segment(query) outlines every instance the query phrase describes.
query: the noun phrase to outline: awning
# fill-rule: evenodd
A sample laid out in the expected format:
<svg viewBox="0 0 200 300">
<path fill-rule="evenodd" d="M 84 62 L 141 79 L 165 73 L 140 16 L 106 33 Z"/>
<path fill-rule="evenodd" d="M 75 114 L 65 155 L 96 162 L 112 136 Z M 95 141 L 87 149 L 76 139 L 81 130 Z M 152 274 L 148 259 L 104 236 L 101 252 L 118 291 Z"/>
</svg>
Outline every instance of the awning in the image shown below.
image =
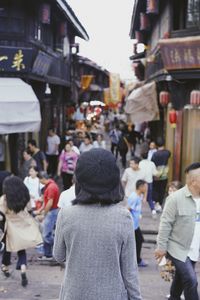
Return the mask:
<svg viewBox="0 0 200 300">
<path fill-rule="evenodd" d="M 30 85 L 27 84 L 22 80 L 18 78 L 0 78 L 0 134 L 6 134 L 24 132 L 32 132 L 39 131 L 41 122 L 40 105 L 38 100 Z"/>
<path fill-rule="evenodd" d="M 152 83 L 145 84 L 133 90 L 126 100 L 125 111 L 128 117 L 131 121 L 133 123 L 139 123 L 157 120 L 159 120 L 159 111 L 157 101 L 156 83 L 154 82 L 150 82 Z"/>
</svg>

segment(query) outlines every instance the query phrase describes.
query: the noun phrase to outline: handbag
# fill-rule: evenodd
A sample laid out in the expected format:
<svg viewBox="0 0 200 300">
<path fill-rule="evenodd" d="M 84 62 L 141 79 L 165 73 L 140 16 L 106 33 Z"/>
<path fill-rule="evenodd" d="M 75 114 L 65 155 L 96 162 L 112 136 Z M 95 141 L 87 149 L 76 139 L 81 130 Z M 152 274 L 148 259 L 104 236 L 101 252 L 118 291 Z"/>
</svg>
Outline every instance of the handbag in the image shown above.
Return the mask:
<svg viewBox="0 0 200 300">
<path fill-rule="evenodd" d="M 23 210 L 18 213 L 10 212 L 6 214 L 6 247 L 7 251 L 14 252 L 12 251 L 17 251 L 34 247 L 43 242 L 41 234 L 38 223 L 36 222 L 32 216 L 28 213 L 27 209 Z"/>
</svg>

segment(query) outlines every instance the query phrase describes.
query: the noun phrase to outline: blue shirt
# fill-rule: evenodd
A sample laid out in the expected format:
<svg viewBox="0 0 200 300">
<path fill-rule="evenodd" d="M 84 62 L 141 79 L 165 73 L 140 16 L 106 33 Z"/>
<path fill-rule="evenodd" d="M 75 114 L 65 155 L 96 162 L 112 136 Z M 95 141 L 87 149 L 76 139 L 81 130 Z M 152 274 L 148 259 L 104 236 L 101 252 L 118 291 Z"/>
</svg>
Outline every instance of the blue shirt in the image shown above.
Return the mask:
<svg viewBox="0 0 200 300">
<path fill-rule="evenodd" d="M 133 218 L 134 224 L 134 230 L 136 230 L 139 226 L 140 214 L 141 216 L 142 203 L 143 195 L 139 195 L 135 193 L 137 192 L 132 192 L 128 199 L 128 206 L 131 210 L 130 211 Z"/>
</svg>

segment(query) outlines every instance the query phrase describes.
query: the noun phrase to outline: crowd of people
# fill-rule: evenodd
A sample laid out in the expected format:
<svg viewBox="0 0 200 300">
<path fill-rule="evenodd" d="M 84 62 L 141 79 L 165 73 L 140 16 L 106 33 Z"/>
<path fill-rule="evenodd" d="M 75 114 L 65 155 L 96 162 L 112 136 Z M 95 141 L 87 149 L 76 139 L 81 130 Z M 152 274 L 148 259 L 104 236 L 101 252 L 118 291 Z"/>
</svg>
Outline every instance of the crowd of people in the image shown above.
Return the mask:
<svg viewBox="0 0 200 300">
<path fill-rule="evenodd" d="M 175 265 L 176 271 L 168 299 L 179 300 L 183 291 L 186 300 L 198 300 L 197 282 L 194 269 L 200 247 L 200 230 L 199 226 L 200 200 L 200 163 L 191 164 L 186 170 L 186 184 L 183 188 L 182 183 L 175 181 L 168 183 L 168 163 L 171 153 L 164 146 L 164 141 L 161 137 L 154 141 L 150 140 L 147 126 L 141 135 L 135 126 L 128 126 L 123 122 L 113 122 L 108 129 L 107 136 L 101 126 L 93 126 L 93 130 L 67 130 L 64 137 L 60 138 L 53 129 L 49 129 L 47 139 L 47 146 L 44 152 L 39 149 L 35 140 L 29 140 L 26 148 L 23 152 L 23 160 L 18 177 L 4 170 L 1 174 L 3 184 L 1 188 L 0 211 L 0 250 L 2 254 L 2 261 L 1 270 L 6 277 L 10 276 L 9 268 L 12 252 L 17 252 L 18 258 L 16 269 L 21 270 L 21 284 L 25 287 L 28 283 L 26 272 L 27 261 L 26 254 L 26 249 L 34 246 L 38 254 L 38 260 L 51 260 L 55 259 L 60 263 L 67 261 L 64 282 L 60 294 L 60 299 L 81 299 L 137 300 L 141 299 L 137 268 L 149 266 L 141 256 L 142 245 L 144 240 L 140 226 L 143 202 L 147 201 L 153 218 L 162 213 L 155 256 L 160 261 L 165 255 Z M 131 157 L 127 166 L 127 153 Z M 165 196 L 168 189 L 168 197 Z"/>
</svg>

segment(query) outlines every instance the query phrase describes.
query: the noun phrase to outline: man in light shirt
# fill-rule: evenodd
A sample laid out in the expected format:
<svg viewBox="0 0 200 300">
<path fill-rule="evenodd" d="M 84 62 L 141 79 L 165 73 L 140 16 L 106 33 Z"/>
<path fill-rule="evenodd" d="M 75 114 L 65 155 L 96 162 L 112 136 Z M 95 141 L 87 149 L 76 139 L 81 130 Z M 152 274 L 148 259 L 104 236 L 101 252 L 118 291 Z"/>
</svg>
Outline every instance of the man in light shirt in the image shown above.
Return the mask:
<svg viewBox="0 0 200 300">
<path fill-rule="evenodd" d="M 130 159 L 130 167 L 125 169 L 124 173 L 123 173 L 121 181 L 122 181 L 122 184 L 125 190 L 125 194 L 124 205 L 127 206 L 127 200 L 131 194 L 132 193 L 136 190 L 136 182 L 139 180 L 145 180 L 146 182 L 146 177 L 144 172 L 139 166 L 140 158 L 135 156 Z M 146 195 L 144 195 L 144 199 L 146 199 Z"/>
<path fill-rule="evenodd" d="M 157 241 L 157 248 L 155 252 L 155 258 L 160 262 L 164 256 L 169 257 L 176 269 L 175 275 L 171 286 L 169 299 L 172 300 L 180 299 L 181 293 L 184 291 L 185 300 L 199 300 L 197 288 L 198 284 L 195 269 L 195 263 L 199 260 L 200 242 L 200 162 L 196 162 L 187 167 L 185 171 L 186 177 L 186 186 L 173 193 L 170 194 L 166 201 L 160 223 Z"/>
<path fill-rule="evenodd" d="M 139 164 L 139 168 L 145 173 L 146 181 L 148 184 L 147 201 L 150 207 L 152 214 L 152 216 L 155 216 L 156 214 L 155 206 L 152 197 L 153 177 L 157 175 L 157 172 L 155 164 L 151 161 L 148 160 L 148 154 L 147 152 L 141 154 L 142 159 Z"/>
</svg>

